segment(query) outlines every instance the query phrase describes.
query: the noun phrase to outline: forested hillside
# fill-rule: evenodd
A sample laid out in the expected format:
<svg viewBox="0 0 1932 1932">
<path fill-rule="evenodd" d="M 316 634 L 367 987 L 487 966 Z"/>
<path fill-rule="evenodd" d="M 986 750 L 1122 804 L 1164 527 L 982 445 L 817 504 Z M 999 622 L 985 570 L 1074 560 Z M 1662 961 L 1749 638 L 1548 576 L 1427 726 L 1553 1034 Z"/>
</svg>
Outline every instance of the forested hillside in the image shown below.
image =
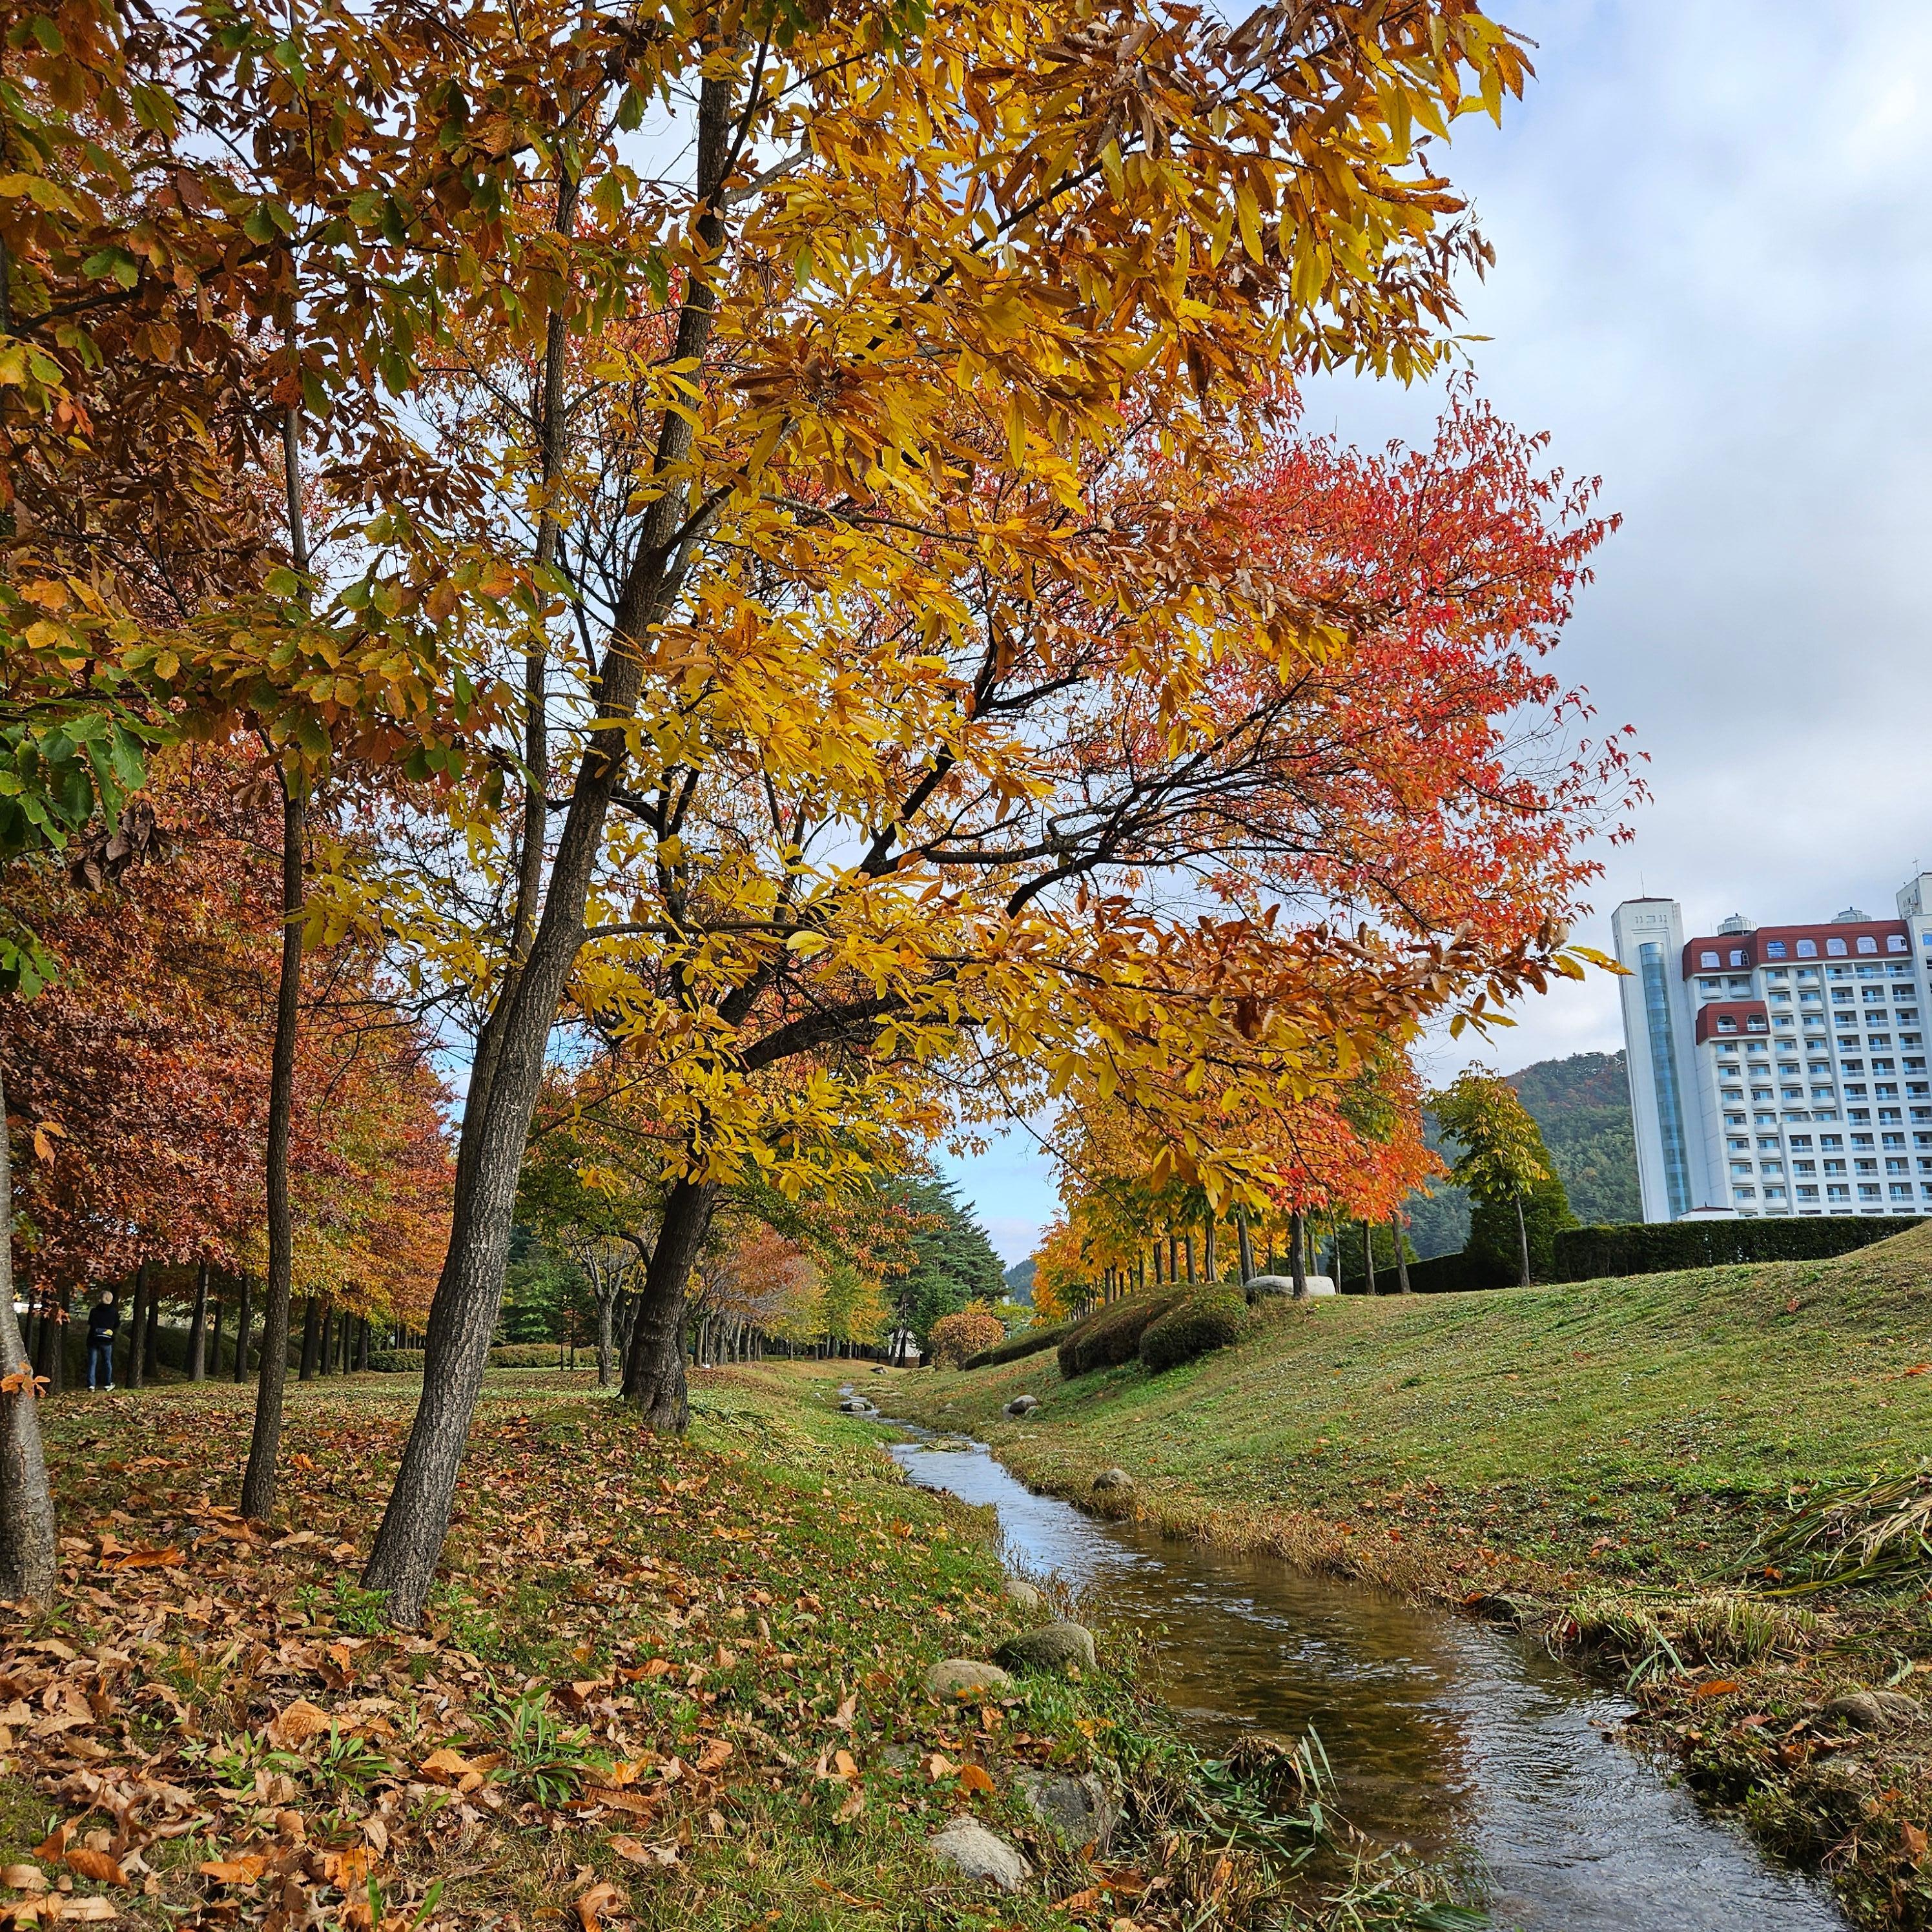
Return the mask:
<svg viewBox="0 0 1932 1932">
<path fill-rule="evenodd" d="M 1624 1054 L 1586 1053 L 1536 1063 L 1507 1077 L 1540 1128 L 1580 1222 L 1636 1221 L 1641 1214 Z M 1461 1252 L 1468 1236 L 1470 1206 L 1460 1190 L 1445 1185 L 1438 1186 L 1430 1198 L 1415 1197 L 1410 1203 L 1412 1240 L 1424 1257 Z"/>
</svg>

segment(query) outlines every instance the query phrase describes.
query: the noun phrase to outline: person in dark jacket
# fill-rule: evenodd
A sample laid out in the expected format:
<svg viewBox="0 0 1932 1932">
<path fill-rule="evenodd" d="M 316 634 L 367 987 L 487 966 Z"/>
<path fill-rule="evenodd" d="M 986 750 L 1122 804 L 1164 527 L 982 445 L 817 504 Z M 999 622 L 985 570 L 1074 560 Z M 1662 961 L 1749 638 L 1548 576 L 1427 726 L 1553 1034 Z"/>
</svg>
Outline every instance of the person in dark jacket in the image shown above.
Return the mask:
<svg viewBox="0 0 1932 1932">
<path fill-rule="evenodd" d="M 87 1335 L 88 1353 L 88 1387 L 92 1390 L 99 1386 L 113 1390 L 113 1348 L 119 1322 L 119 1314 L 112 1290 L 104 1292 L 89 1312 Z"/>
</svg>

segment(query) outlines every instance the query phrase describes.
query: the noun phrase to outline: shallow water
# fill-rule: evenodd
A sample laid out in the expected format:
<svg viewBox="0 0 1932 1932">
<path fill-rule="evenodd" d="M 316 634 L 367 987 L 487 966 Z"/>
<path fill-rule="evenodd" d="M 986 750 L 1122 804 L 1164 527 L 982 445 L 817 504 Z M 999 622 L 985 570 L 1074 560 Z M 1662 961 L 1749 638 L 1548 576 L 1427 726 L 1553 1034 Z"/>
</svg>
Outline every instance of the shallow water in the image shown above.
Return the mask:
<svg viewBox="0 0 1932 1932">
<path fill-rule="evenodd" d="M 1010 1563 L 1035 1576 L 1057 1573 L 1105 1616 L 1157 1632 L 1166 1696 L 1210 1747 L 1252 1728 L 1297 1735 L 1312 1724 L 1336 1772 L 1336 1808 L 1372 1839 L 1472 1859 L 1486 1878 L 1495 1922 L 1528 1932 L 1841 1932 L 1846 1923 L 1816 1880 L 1774 1867 L 1665 1780 L 1658 1766 L 1604 1735 L 1632 1708 L 1514 1636 L 1353 1585 L 1299 1575 L 1280 1562 L 1166 1540 L 1136 1525 L 1098 1522 L 1059 1499 L 1030 1493 L 983 1448 L 938 1452 L 910 1440 L 891 1451 L 915 1481 L 997 1509 Z"/>
</svg>

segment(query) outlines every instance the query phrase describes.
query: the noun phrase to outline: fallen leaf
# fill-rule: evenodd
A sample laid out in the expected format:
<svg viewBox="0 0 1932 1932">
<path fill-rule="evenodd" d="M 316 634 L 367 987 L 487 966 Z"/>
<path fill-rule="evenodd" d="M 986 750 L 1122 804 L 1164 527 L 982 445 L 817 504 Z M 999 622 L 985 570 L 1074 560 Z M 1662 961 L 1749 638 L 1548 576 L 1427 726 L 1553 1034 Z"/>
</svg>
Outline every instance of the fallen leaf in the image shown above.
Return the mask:
<svg viewBox="0 0 1932 1932">
<path fill-rule="evenodd" d="M 422 1774 L 434 1781 L 446 1784 L 457 1784 L 476 1772 L 475 1764 L 447 1746 L 437 1748 L 423 1760 L 418 1768 Z"/>
<path fill-rule="evenodd" d="M 838 1822 L 850 1822 L 859 1816 L 865 1809 L 866 1797 L 862 1786 L 855 1781 L 849 1788 L 836 1814 Z"/>
<path fill-rule="evenodd" d="M 34 1857 L 58 1861 L 64 1858 L 67 1846 L 73 1837 L 74 1828 L 71 1824 L 64 1823 L 56 1827 L 40 1844 L 33 1847 L 32 1854 Z"/>
<path fill-rule="evenodd" d="M 839 1780 L 849 1781 L 857 1776 L 857 1767 L 855 1760 L 849 1752 L 842 1749 L 834 1754 L 832 1760 L 832 1774 Z"/>
<path fill-rule="evenodd" d="M 47 1881 L 44 1874 L 38 1866 L 25 1863 L 16 1863 L 0 1869 L 0 1884 L 17 1890 L 42 1891 L 47 1888 Z"/>
<path fill-rule="evenodd" d="M 267 1866 L 266 1857 L 250 1852 L 231 1860 L 204 1862 L 196 1868 L 200 1874 L 224 1884 L 242 1885 L 252 1883 L 261 1877 Z"/>
<path fill-rule="evenodd" d="M 1904 1376 L 1908 1377 L 1916 1376 L 1932 1372 L 1932 1364 L 1920 1363 L 1907 1366 L 1903 1372 Z"/>
<path fill-rule="evenodd" d="M 958 1786 L 962 1790 L 992 1794 L 996 1790 L 994 1781 L 984 1768 L 976 1763 L 968 1763 L 961 1768 L 958 1778 Z"/>
<path fill-rule="evenodd" d="M 636 1790 L 593 1786 L 585 1793 L 589 1798 L 605 1808 L 640 1817 L 648 1817 L 656 1811 L 661 1801 L 658 1798 Z"/>
<path fill-rule="evenodd" d="M 954 1774 L 957 1768 L 940 1753 L 934 1751 L 922 1761 L 922 1767 L 929 1781 L 935 1782 Z"/>
<path fill-rule="evenodd" d="M 266 1736 L 270 1744 L 278 1750 L 293 1749 L 309 1738 L 328 1731 L 333 1721 L 329 1714 L 306 1700 L 297 1700 L 279 1713 L 266 1726 Z"/>
<path fill-rule="evenodd" d="M 640 1865 L 652 1865 L 656 1862 L 652 1852 L 635 1838 L 623 1834 L 614 1834 L 608 1840 L 611 1849 L 620 1856 L 633 1863 Z"/>
<path fill-rule="evenodd" d="M 855 1693 L 847 1695 L 842 1701 L 836 1713 L 829 1721 L 832 1726 L 850 1731 L 856 1718 L 856 1696 Z"/>
<path fill-rule="evenodd" d="M 1726 1678 L 1718 1678 L 1693 1687 L 1690 1694 L 1695 1697 L 1708 1697 L 1736 1693 L 1742 1686 L 1737 1681 Z"/>
<path fill-rule="evenodd" d="M 720 1769 L 732 1754 L 734 1748 L 730 1741 L 714 1738 L 704 1742 L 694 1765 L 694 1769 L 702 1774 L 712 1774 Z"/>
<path fill-rule="evenodd" d="M 178 1567 L 185 1562 L 185 1554 L 180 1548 L 171 1546 L 165 1547 L 140 1547 L 115 1556 L 104 1558 L 100 1568 L 116 1571 L 145 1568 Z"/>
<path fill-rule="evenodd" d="M 43 1917 L 56 1918 L 63 1922 L 97 1922 L 110 1921 L 118 1917 L 118 1909 L 112 1900 L 102 1895 L 62 1898 L 56 1894 L 49 1894 L 39 1902 Z"/>
<path fill-rule="evenodd" d="M 1900 1828 L 1901 1836 L 1906 1852 L 1916 1862 L 1923 1859 L 1928 1848 L 1928 1834 L 1924 1830 L 1908 1822 L 1902 1822 Z"/>
<path fill-rule="evenodd" d="M 100 1883 L 126 1885 L 128 1881 L 118 1862 L 106 1852 L 81 1846 L 68 1850 L 64 1856 L 66 1864 L 80 1876 Z"/>
<path fill-rule="evenodd" d="M 575 1901 L 574 1909 L 584 1932 L 600 1932 L 602 1914 L 622 1903 L 622 1895 L 617 1888 L 607 1881 L 590 1888 Z"/>
</svg>

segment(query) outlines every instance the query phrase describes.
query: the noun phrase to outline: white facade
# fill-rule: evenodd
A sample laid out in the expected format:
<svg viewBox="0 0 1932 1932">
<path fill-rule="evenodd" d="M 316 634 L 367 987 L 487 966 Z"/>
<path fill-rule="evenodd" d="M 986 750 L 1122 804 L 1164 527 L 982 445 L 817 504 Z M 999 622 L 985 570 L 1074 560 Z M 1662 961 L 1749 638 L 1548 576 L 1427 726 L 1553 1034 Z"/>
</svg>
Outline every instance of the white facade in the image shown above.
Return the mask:
<svg viewBox="0 0 1932 1932">
<path fill-rule="evenodd" d="M 1816 923 L 1760 928 L 1734 915 L 1708 936 L 1686 936 L 1677 902 L 1648 898 L 1625 902 L 1612 916 L 1614 951 L 1628 973 L 1620 988 L 1644 1217 L 1666 1222 L 1698 1210 L 1730 1210 L 1742 1216 L 1832 1214 L 1932 1214 L 1932 1084 L 1927 1074 L 1924 1017 L 1932 1009 L 1932 874 L 1920 874 L 1897 894 L 1897 917 L 1875 920 L 1854 908 Z"/>
</svg>

